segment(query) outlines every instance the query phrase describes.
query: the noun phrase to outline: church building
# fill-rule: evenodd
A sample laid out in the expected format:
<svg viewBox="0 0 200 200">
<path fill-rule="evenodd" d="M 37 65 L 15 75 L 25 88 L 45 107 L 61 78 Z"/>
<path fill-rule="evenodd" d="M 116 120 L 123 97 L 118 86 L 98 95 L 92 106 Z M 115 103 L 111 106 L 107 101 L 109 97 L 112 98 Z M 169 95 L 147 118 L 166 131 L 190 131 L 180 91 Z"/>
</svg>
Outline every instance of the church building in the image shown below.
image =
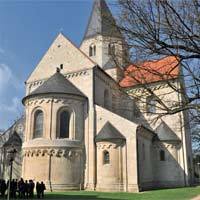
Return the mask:
<svg viewBox="0 0 200 200">
<path fill-rule="evenodd" d="M 134 65 L 126 66 L 128 54 L 126 50 L 126 44 L 120 31 L 115 27 L 110 25 L 116 22 L 104 0 L 95 0 L 86 31 L 80 47 L 76 47 L 68 38 L 61 33 L 57 36 L 43 57 L 25 82 L 26 94 L 22 101 L 25 109 L 23 137 L 21 147 L 21 175 L 25 180 L 44 181 L 49 190 L 76 190 L 119 191 L 135 192 L 155 188 L 178 187 L 190 186 L 193 179 L 190 133 L 187 112 L 182 112 L 172 115 L 165 115 L 154 123 L 150 122 L 154 114 L 149 114 L 143 110 L 148 109 L 154 112 L 155 107 L 149 107 L 144 103 L 152 100 L 143 87 L 126 73 L 135 70 Z M 173 69 L 173 76 L 165 80 L 159 80 L 155 75 L 145 74 L 148 79 L 148 86 L 154 89 L 155 93 L 162 96 L 168 103 L 172 98 L 180 102 L 183 101 L 182 96 L 171 89 L 166 82 L 171 82 L 178 88 L 181 82 L 180 75 L 180 66 L 174 67 L 177 63 L 176 57 L 166 57 L 155 62 L 147 61 L 144 66 L 149 65 L 158 71 L 164 62 L 163 72 Z M 146 99 L 143 103 L 138 103 L 136 96 Z M 134 75 L 139 77 L 139 73 L 135 71 Z M 113 59 L 113 53 L 117 56 Z"/>
</svg>

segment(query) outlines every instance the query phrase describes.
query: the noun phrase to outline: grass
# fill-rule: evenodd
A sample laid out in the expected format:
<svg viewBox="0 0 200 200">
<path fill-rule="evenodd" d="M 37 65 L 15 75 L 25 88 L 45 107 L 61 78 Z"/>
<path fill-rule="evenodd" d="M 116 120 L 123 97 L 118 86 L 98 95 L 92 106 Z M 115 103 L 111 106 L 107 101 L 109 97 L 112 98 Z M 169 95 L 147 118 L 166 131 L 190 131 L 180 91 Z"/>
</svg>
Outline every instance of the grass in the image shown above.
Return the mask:
<svg viewBox="0 0 200 200">
<path fill-rule="evenodd" d="M 168 189 L 150 191 L 139 193 L 127 193 L 123 192 L 119 193 L 118 192 L 114 193 L 98 192 L 80 191 L 68 192 L 58 192 L 46 193 L 45 195 L 45 199 L 65 199 L 80 200 L 84 199 L 85 200 L 132 200 L 189 200 L 194 197 L 198 195 L 200 195 L 200 187 L 186 187 L 188 188 Z"/>
</svg>

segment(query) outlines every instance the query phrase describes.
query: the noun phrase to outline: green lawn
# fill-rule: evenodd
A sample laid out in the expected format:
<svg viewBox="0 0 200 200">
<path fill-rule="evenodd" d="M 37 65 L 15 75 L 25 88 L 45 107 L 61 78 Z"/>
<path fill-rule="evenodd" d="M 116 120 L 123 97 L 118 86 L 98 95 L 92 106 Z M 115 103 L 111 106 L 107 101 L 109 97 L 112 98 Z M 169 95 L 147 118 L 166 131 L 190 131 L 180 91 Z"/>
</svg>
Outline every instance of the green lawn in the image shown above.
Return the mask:
<svg viewBox="0 0 200 200">
<path fill-rule="evenodd" d="M 198 195 L 200 195 L 200 187 L 190 187 L 186 188 L 170 189 L 157 190 L 139 193 L 115 193 L 95 192 L 80 191 L 72 192 L 60 192 L 46 193 L 45 195 L 45 199 L 65 199 L 80 200 L 84 199 L 91 200 L 188 200 Z"/>
</svg>

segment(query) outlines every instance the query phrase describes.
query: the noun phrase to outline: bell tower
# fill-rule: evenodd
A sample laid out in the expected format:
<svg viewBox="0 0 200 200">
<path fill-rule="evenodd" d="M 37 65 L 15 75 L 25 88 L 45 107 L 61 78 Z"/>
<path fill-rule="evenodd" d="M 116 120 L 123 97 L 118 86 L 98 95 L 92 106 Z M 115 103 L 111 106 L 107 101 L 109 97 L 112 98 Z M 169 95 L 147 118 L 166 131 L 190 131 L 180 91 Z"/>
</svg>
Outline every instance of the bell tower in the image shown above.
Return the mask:
<svg viewBox="0 0 200 200">
<path fill-rule="evenodd" d="M 84 37 L 80 47 L 80 49 L 90 57 L 94 61 L 113 78 L 117 82 L 121 79 L 123 74 L 122 72 L 122 68 L 125 64 L 125 42 L 121 33 L 117 27 L 115 20 L 112 15 L 105 1 L 106 0 L 95 0 L 93 6 L 93 7 Z"/>
</svg>

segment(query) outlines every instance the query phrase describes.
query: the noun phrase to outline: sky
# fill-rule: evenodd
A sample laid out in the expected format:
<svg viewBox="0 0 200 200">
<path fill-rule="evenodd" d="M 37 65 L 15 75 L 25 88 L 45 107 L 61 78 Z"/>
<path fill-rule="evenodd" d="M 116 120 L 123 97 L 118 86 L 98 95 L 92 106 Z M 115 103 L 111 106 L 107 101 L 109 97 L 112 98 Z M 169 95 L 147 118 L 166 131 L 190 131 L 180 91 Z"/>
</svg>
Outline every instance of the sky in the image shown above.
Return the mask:
<svg viewBox="0 0 200 200">
<path fill-rule="evenodd" d="M 0 0 L 0 129 L 7 129 L 17 119 L 23 114 L 24 110 L 21 101 L 25 94 L 25 87 L 24 83 L 30 74 L 34 69 L 48 48 L 59 32 L 63 33 L 78 46 L 80 43 L 85 31 L 92 7 L 93 0 L 64 0 L 60 1 L 44 0 Z"/>
</svg>

